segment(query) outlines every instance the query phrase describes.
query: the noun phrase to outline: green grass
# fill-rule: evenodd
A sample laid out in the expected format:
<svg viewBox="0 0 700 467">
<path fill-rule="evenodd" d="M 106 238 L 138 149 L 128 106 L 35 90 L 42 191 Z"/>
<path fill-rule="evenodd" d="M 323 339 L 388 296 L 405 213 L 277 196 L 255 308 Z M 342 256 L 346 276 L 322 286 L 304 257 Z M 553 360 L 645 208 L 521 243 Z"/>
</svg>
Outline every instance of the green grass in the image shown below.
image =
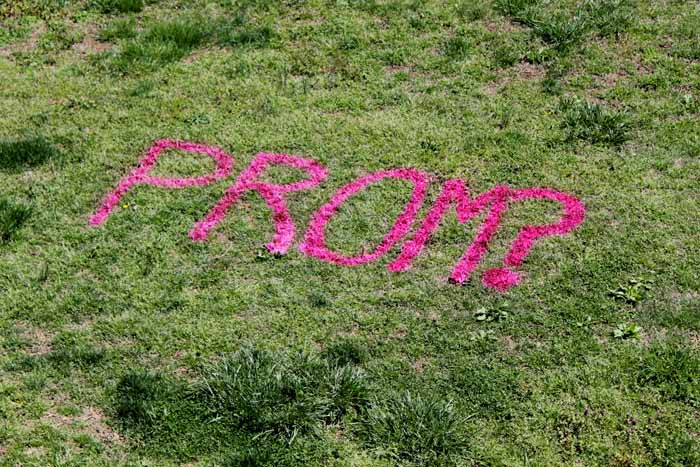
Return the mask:
<svg viewBox="0 0 700 467">
<path fill-rule="evenodd" d="M 695 349 L 687 348 L 684 342 L 660 345 L 658 344 L 649 349 L 640 356 L 637 370 L 637 382 L 644 387 L 652 387 L 658 390 L 665 398 L 678 399 L 696 406 L 700 401 L 700 382 L 698 376 L 700 369 L 700 356 Z"/>
<path fill-rule="evenodd" d="M 124 43 L 111 64 L 114 69 L 122 72 L 126 72 L 133 68 L 141 68 L 151 70 L 163 65 L 182 59 L 194 49 L 205 41 L 210 33 L 206 28 L 204 20 L 188 18 L 155 23 L 154 25 L 139 35 L 135 34 L 133 28 L 123 27 L 120 22 L 111 27 L 116 28 L 113 33 L 106 33 L 114 39 L 133 38 Z"/>
<path fill-rule="evenodd" d="M 248 24 L 244 17 L 239 16 L 230 21 L 227 17 L 221 20 L 215 31 L 216 41 L 219 45 L 232 47 L 244 45 L 249 45 L 259 47 L 263 47 L 269 44 L 274 36 L 274 31 L 272 27 L 268 25 L 255 25 Z"/>
<path fill-rule="evenodd" d="M 101 30 L 98 35 L 99 40 L 107 42 L 114 42 L 120 39 L 131 39 L 137 37 L 137 21 L 132 17 L 129 18 L 117 19 L 110 23 Z"/>
<path fill-rule="evenodd" d="M 104 13 L 137 13 L 142 11 L 145 5 L 144 0 L 95 0 L 94 4 Z"/>
<path fill-rule="evenodd" d="M 325 425 L 338 423 L 349 411 L 359 410 L 365 405 L 368 397 L 364 373 L 357 367 L 337 364 L 313 354 L 272 352 L 255 349 L 245 349 L 222 359 L 219 363 L 203 370 L 204 378 L 195 384 L 187 385 L 159 374 L 144 372 L 129 372 L 120 379 L 115 389 L 115 413 L 127 429 L 132 431 L 146 443 L 160 450 L 166 448 L 171 458 L 177 455 L 200 456 L 217 452 L 216 456 L 233 457 L 241 455 L 240 450 L 247 456 L 256 439 L 271 444 L 274 449 L 269 449 L 262 443 L 264 453 L 253 453 L 257 456 L 280 456 L 272 453 L 285 444 L 289 446 L 304 439 L 309 444 L 316 442 Z"/>
<path fill-rule="evenodd" d="M 31 209 L 27 206 L 17 203 L 5 198 L 0 198 L 0 242 L 9 242 L 17 233 L 17 232 L 29 218 L 31 214 Z"/>
<path fill-rule="evenodd" d="M 469 439 L 463 432 L 462 423 L 451 401 L 446 401 L 430 396 L 420 397 L 407 392 L 403 394 L 393 394 L 385 401 L 374 402 L 367 412 L 358 429 L 367 444 L 371 446 L 381 446 L 388 456 L 399 461 L 408 461 L 420 465 L 457 465 L 460 452 L 469 451 Z"/>
<path fill-rule="evenodd" d="M 250 23 L 242 13 L 230 18 L 226 15 L 216 19 L 194 16 L 184 16 L 174 19 L 155 22 L 152 26 L 141 32 L 137 31 L 137 24 L 133 18 L 116 19 L 100 32 L 99 39 L 117 43 L 120 48 L 115 52 L 109 52 L 97 57 L 99 63 L 104 63 L 112 70 L 122 73 L 152 71 L 157 68 L 182 59 L 198 47 L 208 44 L 213 44 L 223 47 L 267 47 L 274 37 L 274 30 L 267 24 L 259 25 Z"/>
<path fill-rule="evenodd" d="M 125 2 L 19 0 L 0 4 L 0 179 L 0 466 L 305 466 L 384 467 L 518 465 L 699 466 L 700 328 L 700 135 L 700 19 L 695 3 L 616 0 L 372 1 L 306 2 L 173 0 Z M 481 286 L 483 272 L 499 265 L 523 226 L 553 223 L 562 216 L 556 204 L 539 200 L 511 204 L 482 264 L 462 287 L 448 282 L 449 273 L 474 237 L 483 217 L 460 225 L 451 210 L 408 272 L 391 274 L 385 265 L 399 254 L 399 245 L 375 262 L 348 269 L 304 256 L 297 248 L 312 216 L 340 187 L 369 172 L 411 166 L 434 176 L 418 219 L 423 220 L 445 179 L 464 178 L 474 196 L 500 184 L 518 188 L 544 186 L 572 194 L 586 205 L 586 221 L 568 236 L 540 238 L 519 269 L 523 283 L 501 295 Z M 258 152 L 299 154 L 322 162 L 331 174 L 319 187 L 286 195 L 298 231 L 288 255 L 271 255 L 263 248 L 274 233 L 270 210 L 257 192 L 245 193 L 205 242 L 191 242 L 186 232 L 207 213 Z M 209 185 L 176 190 L 140 185 L 129 191 L 104 225 L 90 228 L 87 221 L 107 193 L 134 168 L 145 150 L 161 137 L 217 145 L 236 159 L 231 176 Z M 384 179 L 349 199 L 327 226 L 328 247 L 348 255 L 371 251 L 381 241 L 410 195 L 409 183 Z M 214 169 L 211 159 L 201 155 L 169 150 L 152 173 L 163 177 L 204 175 Z M 262 176 L 268 181 L 289 184 L 304 174 L 280 166 Z"/>
<path fill-rule="evenodd" d="M 627 118 L 624 114 L 609 110 L 598 104 L 574 101 L 564 99 L 561 104 L 562 121 L 561 127 L 567 131 L 569 139 L 580 139 L 594 144 L 599 143 L 613 145 L 619 145 L 628 140 L 629 124 Z"/>
<path fill-rule="evenodd" d="M 586 40 L 597 38 L 619 37 L 633 25 L 635 16 L 636 0 L 589 0 L 574 2 L 570 1 L 556 2 L 545 0 L 495 0 L 494 8 L 501 13 L 512 17 L 514 21 L 530 28 L 532 34 L 555 50 L 556 54 L 544 54 L 547 61 L 557 54 L 569 54 L 572 50 L 582 48 Z"/>
<path fill-rule="evenodd" d="M 44 137 L 39 136 L 30 138 L 0 141 L 0 171 L 16 171 L 27 170 L 45 163 L 51 159 L 56 158 L 59 154 L 59 150 Z"/>
</svg>

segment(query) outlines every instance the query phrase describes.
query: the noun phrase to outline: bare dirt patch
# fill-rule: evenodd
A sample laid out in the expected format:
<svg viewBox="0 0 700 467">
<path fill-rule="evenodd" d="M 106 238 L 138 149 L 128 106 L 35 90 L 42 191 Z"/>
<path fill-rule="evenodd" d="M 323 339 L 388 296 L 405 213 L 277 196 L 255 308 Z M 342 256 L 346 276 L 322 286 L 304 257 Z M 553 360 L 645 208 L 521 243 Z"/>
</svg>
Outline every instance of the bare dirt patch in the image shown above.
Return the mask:
<svg viewBox="0 0 700 467">
<path fill-rule="evenodd" d="M 92 328 L 95 323 L 95 319 L 89 319 L 76 323 L 71 323 L 66 326 L 71 331 L 83 332 L 87 331 Z"/>
<path fill-rule="evenodd" d="M 98 53 L 110 50 L 113 48 L 113 45 L 107 42 L 101 42 L 90 36 L 86 36 L 80 43 L 74 44 L 71 48 L 77 51 L 82 54 L 94 53 Z"/>
<path fill-rule="evenodd" d="M 110 427 L 105 421 L 106 417 L 101 410 L 91 407 L 83 408 L 81 413 L 74 416 L 62 415 L 57 412 L 57 406 L 51 406 L 41 418 L 41 422 L 46 423 L 57 428 L 67 430 L 76 434 L 82 434 L 87 435 L 103 444 L 108 446 L 116 444 L 121 444 L 123 440 L 120 434 Z"/>
<path fill-rule="evenodd" d="M 403 327 L 396 330 L 389 335 L 390 338 L 395 339 L 400 339 L 398 340 L 404 339 L 407 335 L 408 337 L 408 330 L 404 327 Z"/>
<path fill-rule="evenodd" d="M 502 21 L 484 20 L 482 24 L 487 31 L 495 33 L 504 33 L 522 32 L 527 30 L 527 28 L 516 23 L 509 21 Z"/>
<path fill-rule="evenodd" d="M 620 70 L 615 72 L 609 73 L 600 77 L 600 81 L 604 84 L 605 87 L 610 88 L 616 86 L 619 81 L 624 78 L 628 76 L 626 72 Z"/>
<path fill-rule="evenodd" d="M 520 62 L 508 70 L 503 70 L 505 73 L 497 79 L 486 83 L 484 90 L 487 95 L 494 97 L 500 92 L 500 90 L 509 84 L 516 82 L 540 81 L 544 79 L 547 73 L 546 69 L 543 65 L 526 62 Z"/>
<path fill-rule="evenodd" d="M 52 336 L 40 329 L 35 329 L 33 336 L 33 343 L 29 350 L 29 355 L 44 355 L 50 353 L 52 350 L 51 344 Z"/>
<path fill-rule="evenodd" d="M 186 57 L 184 58 L 183 62 L 186 64 L 191 64 L 196 62 L 208 51 L 202 50 L 195 50 L 190 54 Z"/>
<path fill-rule="evenodd" d="M 518 345 L 516 341 L 511 337 L 513 336 L 506 335 L 501 339 L 502 343 L 507 355 L 514 355 L 516 352 Z"/>
<path fill-rule="evenodd" d="M 351 329 L 348 331 L 340 331 L 338 334 L 339 337 L 343 337 L 345 338 L 358 336 L 360 333 L 360 328 L 359 324 L 355 323 L 353 323 Z"/>
<path fill-rule="evenodd" d="M 94 53 L 100 53 L 113 49 L 113 43 L 97 41 L 97 30 L 96 26 L 91 26 L 85 31 L 83 40 L 80 42 L 72 45 L 71 49 L 83 55 Z"/>
<path fill-rule="evenodd" d="M 542 65 L 538 64 L 534 64 L 526 62 L 521 62 L 515 66 L 516 73 L 518 78 L 522 80 L 540 80 L 544 78 L 546 74 L 546 68 Z"/>
<path fill-rule="evenodd" d="M 486 84 L 485 88 L 485 92 L 488 96 L 493 97 L 497 96 L 499 89 L 501 85 L 500 82 L 495 81 L 491 81 Z"/>
<path fill-rule="evenodd" d="M 418 374 L 422 374 L 426 365 L 428 361 L 427 358 L 422 357 L 417 359 L 412 363 L 413 370 L 414 369 Z"/>
<path fill-rule="evenodd" d="M 390 65 L 386 67 L 387 72 L 391 74 L 402 73 L 407 73 L 407 74 L 411 72 L 411 67 L 407 66 Z"/>
<path fill-rule="evenodd" d="M 657 329 L 652 329 L 647 332 L 643 333 L 640 339 L 640 344 L 645 347 L 648 346 L 654 342 L 658 341 L 662 341 L 666 339 L 668 332 L 667 328 L 661 328 Z"/>
<path fill-rule="evenodd" d="M 48 451 L 45 447 L 30 447 L 26 449 L 25 448 L 24 454 L 30 457 L 43 457 L 47 455 Z"/>
<path fill-rule="evenodd" d="M 47 32 L 47 28 L 44 24 L 40 24 L 30 35 L 29 38 L 24 41 L 13 44 L 0 48 L 0 56 L 7 57 L 11 57 L 14 53 L 29 52 L 37 48 L 41 36 Z"/>
<path fill-rule="evenodd" d="M 28 323 L 24 322 L 17 322 L 15 325 L 21 337 L 31 343 L 26 352 L 32 356 L 39 356 L 49 354 L 52 350 L 51 343 L 53 339 L 54 335 L 40 328 L 35 327 Z"/>
</svg>

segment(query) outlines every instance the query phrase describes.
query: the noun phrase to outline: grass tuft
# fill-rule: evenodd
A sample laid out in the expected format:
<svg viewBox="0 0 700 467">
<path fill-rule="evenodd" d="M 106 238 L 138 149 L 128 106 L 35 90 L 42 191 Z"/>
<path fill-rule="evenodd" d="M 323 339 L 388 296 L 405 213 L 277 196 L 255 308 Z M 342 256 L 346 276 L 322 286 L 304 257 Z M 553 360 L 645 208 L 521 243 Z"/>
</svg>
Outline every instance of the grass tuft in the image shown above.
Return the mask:
<svg viewBox="0 0 700 467">
<path fill-rule="evenodd" d="M 562 8 L 555 3 L 544 0 L 496 0 L 494 7 L 497 11 L 530 28 L 535 35 L 561 53 L 565 53 L 578 46 L 591 34 L 601 37 L 618 36 L 629 28 L 633 22 L 635 11 L 635 6 L 632 0 L 588 0 L 576 3 L 573 8 Z"/>
<path fill-rule="evenodd" d="M 137 13 L 142 11 L 145 5 L 143 0 L 96 0 L 95 5 L 101 11 L 108 14 L 115 13 Z"/>
<path fill-rule="evenodd" d="M 73 335 L 62 335 L 52 341 L 53 350 L 46 357 L 47 361 L 55 368 L 63 370 L 68 370 L 75 367 L 82 368 L 88 368 L 98 365 L 104 361 L 107 356 L 105 350 L 97 347 L 93 344 Z"/>
<path fill-rule="evenodd" d="M 502 14 L 513 17 L 516 19 L 523 19 L 527 17 L 527 12 L 537 4 L 537 0 L 496 0 L 493 5 L 496 10 Z"/>
<path fill-rule="evenodd" d="M 127 91 L 127 95 L 130 97 L 146 97 L 150 95 L 156 88 L 156 84 L 152 81 L 146 80 L 137 82 L 135 86 Z"/>
<path fill-rule="evenodd" d="M 627 116 L 607 109 L 601 105 L 569 99 L 563 99 L 560 108 L 562 115 L 561 127 L 567 131 L 569 140 L 579 139 L 594 144 L 601 144 L 617 146 L 628 140 L 629 125 Z"/>
<path fill-rule="evenodd" d="M 140 433 L 145 441 L 163 450 L 180 449 L 189 452 L 206 453 L 214 446 L 226 446 L 231 463 L 266 459 L 276 453 L 279 443 L 283 457 L 287 446 L 304 438 L 316 446 L 319 431 L 324 425 L 338 423 L 348 411 L 360 411 L 368 399 L 364 372 L 356 366 L 337 364 L 316 354 L 275 352 L 252 349 L 245 349 L 222 359 L 216 364 L 203 370 L 203 379 L 187 385 L 159 374 L 140 371 L 127 373 L 115 387 L 114 412 L 130 433 Z"/>
<path fill-rule="evenodd" d="M 641 357 L 637 364 L 636 379 L 640 385 L 656 387 L 666 398 L 687 402 L 700 403 L 700 357 L 696 351 L 678 343 L 653 344 Z"/>
<path fill-rule="evenodd" d="M 182 58 L 188 53 L 188 49 L 183 49 L 172 43 L 146 42 L 137 41 L 126 44 L 119 55 L 116 63 L 118 68 L 125 71 L 141 66 L 148 68 L 154 68 L 161 65 L 177 61 Z"/>
<path fill-rule="evenodd" d="M 275 465 L 275 457 L 273 451 L 268 443 L 252 443 L 245 444 L 239 448 L 234 450 L 226 456 L 220 465 L 223 467 L 263 467 L 271 465 Z"/>
<path fill-rule="evenodd" d="M 517 372 L 496 367 L 462 367 L 452 373 L 451 377 L 453 386 L 459 388 L 459 393 L 466 408 L 471 412 L 479 413 L 486 417 L 495 418 L 507 417 L 527 395 L 519 384 Z"/>
<path fill-rule="evenodd" d="M 278 355 L 260 350 L 243 350 L 223 360 L 214 368 L 204 382 L 202 395 L 206 398 L 212 417 L 228 421 L 234 427 L 254 432 L 270 431 L 281 434 L 291 435 L 297 431 L 308 432 L 318 421 L 335 422 L 349 409 L 361 405 L 367 396 L 362 372 L 354 367 L 336 365 L 307 354 L 298 354 L 282 358 Z"/>
<path fill-rule="evenodd" d="M 589 24 L 591 28 L 599 37 L 617 36 L 626 31 L 633 25 L 636 14 L 636 2 L 633 0 L 589 0 L 584 3 L 583 10 L 584 14 L 589 18 Z"/>
<path fill-rule="evenodd" d="M 689 60 L 700 60 L 700 40 L 692 40 L 685 43 L 678 44 L 674 44 L 671 52 L 673 56 L 684 59 Z"/>
<path fill-rule="evenodd" d="M 115 412 L 119 418 L 133 425 L 148 426 L 161 419 L 163 413 L 161 409 L 170 397 L 174 384 L 159 373 L 136 371 L 127 374 L 121 378 L 116 387 L 116 395 Z"/>
<path fill-rule="evenodd" d="M 588 18 L 580 13 L 571 17 L 565 14 L 557 14 L 546 17 L 537 17 L 533 16 L 526 19 L 525 23 L 530 26 L 535 34 L 546 43 L 551 44 L 557 51 L 566 51 L 581 43 L 585 38 L 589 28 Z"/>
<path fill-rule="evenodd" d="M 407 392 L 402 394 L 395 394 L 386 400 L 374 402 L 358 425 L 359 434 L 363 437 L 368 445 L 375 447 L 381 447 L 384 452 L 397 459 L 411 461 L 418 465 L 442 465 L 450 463 L 450 459 L 459 455 L 467 446 L 468 441 L 461 428 L 461 421 L 451 401 L 442 400 L 432 396 L 426 397 L 416 396 Z"/>
<path fill-rule="evenodd" d="M 366 363 L 369 357 L 367 349 L 360 343 L 353 339 L 341 339 L 326 346 L 322 353 L 322 357 L 331 362 L 341 365 L 358 365 Z"/>
<path fill-rule="evenodd" d="M 126 43 L 121 50 L 113 58 L 112 66 L 118 71 L 125 72 L 141 69 L 149 70 L 165 64 L 177 61 L 188 55 L 192 50 L 205 43 L 210 35 L 210 30 L 200 18 L 185 17 L 179 19 L 157 23 L 140 35 Z"/>
<path fill-rule="evenodd" d="M 0 198 L 0 243 L 7 243 L 15 237 L 17 232 L 28 219 L 31 215 L 31 208 L 22 204 L 15 203 L 5 198 Z"/>
<path fill-rule="evenodd" d="M 456 8 L 456 13 L 459 17 L 463 18 L 467 21 L 471 22 L 481 20 L 487 16 L 488 12 L 486 5 L 482 4 L 478 4 L 474 2 L 469 0 L 465 0 L 458 4 Z"/>
<path fill-rule="evenodd" d="M 141 70 L 152 70 L 162 65 L 180 60 L 202 45 L 212 42 L 225 47 L 231 47 L 249 45 L 253 47 L 266 47 L 274 37 L 274 32 L 271 26 L 248 24 L 243 15 L 237 15 L 230 20 L 209 22 L 195 16 L 189 16 L 167 21 L 158 22 L 139 35 L 134 19 L 119 20 L 102 31 L 100 38 L 104 40 L 129 39 L 116 54 L 107 54 L 99 59 L 107 58 L 107 63 L 114 69 L 122 73 Z"/>
<path fill-rule="evenodd" d="M 202 44 L 207 38 L 209 34 L 203 22 L 197 18 L 182 18 L 177 20 L 161 22 L 155 25 L 145 33 L 144 38 L 146 42 L 167 44 L 171 44 L 180 49 L 189 51 Z"/>
<path fill-rule="evenodd" d="M 113 42 L 120 39 L 130 39 L 137 36 L 137 24 L 135 18 L 124 18 L 115 20 L 99 32 L 98 37 L 99 40 L 109 42 Z"/>
<path fill-rule="evenodd" d="M 469 44 L 468 40 L 462 37 L 453 37 L 446 41 L 443 47 L 443 52 L 445 56 L 453 60 L 457 60 L 465 57 L 469 50 Z"/>
<path fill-rule="evenodd" d="M 243 17 L 237 17 L 232 21 L 222 22 L 216 29 L 216 41 L 219 45 L 232 47 L 246 45 L 257 47 L 265 47 L 270 43 L 274 36 L 274 31 L 269 25 L 261 25 L 247 24 Z"/>
</svg>

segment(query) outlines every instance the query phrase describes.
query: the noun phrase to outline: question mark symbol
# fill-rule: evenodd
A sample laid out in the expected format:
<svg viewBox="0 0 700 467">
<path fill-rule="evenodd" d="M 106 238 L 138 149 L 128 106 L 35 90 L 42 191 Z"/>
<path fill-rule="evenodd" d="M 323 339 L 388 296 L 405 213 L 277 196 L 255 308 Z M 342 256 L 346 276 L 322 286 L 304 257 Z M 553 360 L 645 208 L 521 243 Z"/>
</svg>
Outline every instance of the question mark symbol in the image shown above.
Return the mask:
<svg viewBox="0 0 700 467">
<path fill-rule="evenodd" d="M 581 224 L 585 216 L 585 208 L 582 202 L 571 195 L 546 188 L 531 188 L 514 191 L 510 201 L 520 201 L 528 199 L 548 199 L 560 203 L 564 211 L 560 220 L 555 223 L 543 225 L 528 225 L 522 228 L 505 257 L 503 263 L 504 267 L 489 269 L 483 274 L 482 283 L 487 287 L 503 292 L 518 284 L 521 280 L 521 274 L 507 267 L 519 267 L 530 251 L 533 245 L 539 238 L 556 235 L 565 235 Z"/>
</svg>

